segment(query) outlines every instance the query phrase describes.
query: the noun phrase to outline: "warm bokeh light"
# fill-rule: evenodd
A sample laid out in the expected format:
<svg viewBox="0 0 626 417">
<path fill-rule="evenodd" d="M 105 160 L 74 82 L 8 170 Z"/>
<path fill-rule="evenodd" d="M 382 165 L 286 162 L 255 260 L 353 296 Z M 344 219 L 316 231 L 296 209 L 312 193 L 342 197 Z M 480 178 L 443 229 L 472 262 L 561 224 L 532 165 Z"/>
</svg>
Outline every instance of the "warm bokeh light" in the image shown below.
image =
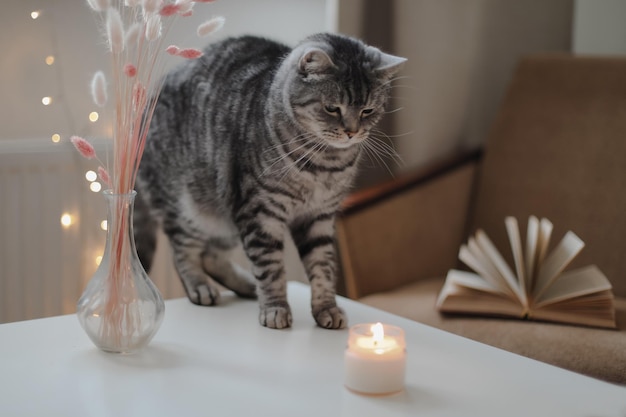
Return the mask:
<svg viewBox="0 0 626 417">
<path fill-rule="evenodd" d="M 55 61 L 55 57 L 52 55 L 50 55 L 45 58 L 45 61 L 48 66 L 53 65 Z"/>
<path fill-rule="evenodd" d="M 69 213 L 65 213 L 61 216 L 60 221 L 61 223 L 64 228 L 67 228 L 72 225 L 73 221 L 73 218 Z"/>
<path fill-rule="evenodd" d="M 33 20 L 37 19 L 40 15 L 42 13 L 38 10 L 34 11 L 32 11 L 30 15 Z"/>
<path fill-rule="evenodd" d="M 52 103 L 52 98 L 48 96 L 44 97 L 43 97 L 41 101 L 43 105 L 47 105 L 46 106 Z"/>
<path fill-rule="evenodd" d="M 107 220 L 103 220 L 100 225 L 101 229 L 105 231 L 108 229 L 108 225 Z"/>
<path fill-rule="evenodd" d="M 98 265 L 99 266 L 102 260 L 102 256 L 101 255 L 97 255 L 99 256 L 96 256 L 95 261 L 96 265 Z"/>
<path fill-rule="evenodd" d="M 97 173 L 91 170 L 87 171 L 85 174 L 86 181 L 87 180 L 91 182 L 95 181 L 97 178 Z"/>
<path fill-rule="evenodd" d="M 89 119 L 91 122 L 95 122 L 99 119 L 99 115 L 98 112 L 94 111 L 89 114 Z"/>
<path fill-rule="evenodd" d="M 51 137 L 52 142 L 57 143 L 59 143 L 61 138 L 60 135 L 55 133 Z"/>
<path fill-rule="evenodd" d="M 90 184 L 90 190 L 93 192 L 99 192 L 102 188 L 101 184 L 98 182 L 95 181 Z"/>
</svg>

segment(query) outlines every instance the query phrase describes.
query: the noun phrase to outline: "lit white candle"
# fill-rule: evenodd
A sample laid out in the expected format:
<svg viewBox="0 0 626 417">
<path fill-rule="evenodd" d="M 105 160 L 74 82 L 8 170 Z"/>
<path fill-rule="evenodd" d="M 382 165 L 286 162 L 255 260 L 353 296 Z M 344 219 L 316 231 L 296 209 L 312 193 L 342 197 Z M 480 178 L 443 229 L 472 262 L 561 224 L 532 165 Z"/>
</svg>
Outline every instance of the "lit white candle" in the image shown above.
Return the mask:
<svg viewBox="0 0 626 417">
<path fill-rule="evenodd" d="M 367 394 L 389 394 L 401 391 L 404 387 L 406 360 L 406 348 L 403 330 L 399 327 L 377 323 L 375 324 L 358 324 L 352 327 L 349 332 L 348 346 L 345 352 L 345 383 L 346 387 L 356 392 Z"/>
</svg>

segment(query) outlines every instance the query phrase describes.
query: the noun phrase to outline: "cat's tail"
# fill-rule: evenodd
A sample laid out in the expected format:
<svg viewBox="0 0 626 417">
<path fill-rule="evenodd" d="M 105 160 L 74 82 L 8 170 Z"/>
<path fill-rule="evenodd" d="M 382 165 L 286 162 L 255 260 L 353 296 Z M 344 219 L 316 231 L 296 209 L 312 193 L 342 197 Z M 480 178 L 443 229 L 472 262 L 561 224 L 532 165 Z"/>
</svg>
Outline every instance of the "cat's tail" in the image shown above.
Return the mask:
<svg viewBox="0 0 626 417">
<path fill-rule="evenodd" d="M 135 242 L 138 256 L 146 272 L 150 272 L 151 267 L 156 247 L 156 232 L 158 227 L 158 223 L 150 214 L 150 210 L 148 204 L 145 200 L 145 196 L 138 192 L 135 199 L 133 225 Z"/>
</svg>

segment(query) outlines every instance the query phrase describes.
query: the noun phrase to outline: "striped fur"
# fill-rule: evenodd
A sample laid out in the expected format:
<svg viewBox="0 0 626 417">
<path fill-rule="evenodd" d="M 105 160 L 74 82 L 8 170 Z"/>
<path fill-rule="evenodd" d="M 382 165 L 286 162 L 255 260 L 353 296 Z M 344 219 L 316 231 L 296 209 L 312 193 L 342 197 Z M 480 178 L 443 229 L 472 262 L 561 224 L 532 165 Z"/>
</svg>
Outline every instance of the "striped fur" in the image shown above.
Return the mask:
<svg viewBox="0 0 626 417">
<path fill-rule="evenodd" d="M 266 39 L 251 37 L 231 38 L 208 47 L 204 56 L 173 71 L 166 79 L 155 111 L 137 181 L 138 200 L 135 211 L 135 232 L 138 251 L 146 270 L 150 268 L 155 245 L 155 227 L 160 224 L 172 244 L 176 268 L 190 300 L 195 304 L 214 305 L 220 296 L 213 280 L 244 297 L 259 297 L 260 324 L 272 328 L 290 327 L 292 319 L 286 295 L 286 281 L 283 257 L 285 239 L 290 233 L 297 247 L 312 287 L 312 313 L 319 326 L 327 328 L 343 328 L 347 323 L 345 315 L 335 303 L 336 256 L 334 246 L 334 227 L 335 215 L 354 178 L 363 143 L 384 112 L 392 78 L 404 59 L 385 54 L 356 40 L 338 35 L 320 34 L 309 37 L 293 49 Z M 229 260 L 228 253 L 240 242 L 253 266 L 252 271 L 246 271 Z"/>
</svg>

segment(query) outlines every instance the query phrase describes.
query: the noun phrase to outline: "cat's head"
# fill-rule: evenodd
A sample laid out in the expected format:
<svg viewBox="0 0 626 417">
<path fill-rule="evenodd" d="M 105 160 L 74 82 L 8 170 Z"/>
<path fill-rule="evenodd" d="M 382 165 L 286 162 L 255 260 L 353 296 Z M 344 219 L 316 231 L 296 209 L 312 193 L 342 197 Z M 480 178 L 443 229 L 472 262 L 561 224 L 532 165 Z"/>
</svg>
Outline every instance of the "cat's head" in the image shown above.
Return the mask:
<svg viewBox="0 0 626 417">
<path fill-rule="evenodd" d="M 369 136 L 370 131 L 378 122 L 384 113 L 392 81 L 406 59 L 384 53 L 355 39 L 333 34 L 318 34 L 308 38 L 294 49 L 289 59 L 290 69 L 293 73 L 285 90 L 289 108 L 294 122 L 316 139 L 336 148 L 345 148 L 363 141 Z"/>
</svg>

